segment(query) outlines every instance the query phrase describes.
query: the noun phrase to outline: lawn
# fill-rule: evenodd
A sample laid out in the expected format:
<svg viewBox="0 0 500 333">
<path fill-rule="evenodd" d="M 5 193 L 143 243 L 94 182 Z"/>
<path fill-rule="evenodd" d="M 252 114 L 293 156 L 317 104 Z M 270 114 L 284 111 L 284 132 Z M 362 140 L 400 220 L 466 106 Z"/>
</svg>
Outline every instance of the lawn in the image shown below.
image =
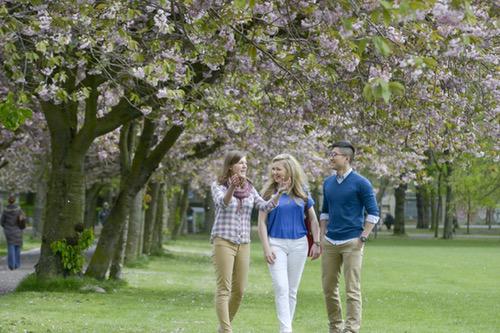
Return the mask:
<svg viewBox="0 0 500 333">
<path fill-rule="evenodd" d="M 384 236 L 367 244 L 363 274 L 363 333 L 442 333 L 480 333 L 497 332 L 500 325 L 500 240 L 411 240 Z M 69 292 L 19 292 L 1 297 L 0 332 L 202 332 L 215 332 L 217 324 L 213 304 L 214 276 L 210 258 L 210 246 L 205 238 L 193 237 L 165 244 L 168 254 L 126 269 L 125 274 L 128 285 L 104 294 Z M 252 260 L 248 289 L 241 308 L 234 322 L 234 332 L 244 333 L 278 332 L 270 277 L 262 258 L 260 244 L 254 242 L 252 248 Z M 294 329 L 295 333 L 326 332 L 326 316 L 320 284 L 320 262 L 307 262 L 299 293 Z"/>
</svg>

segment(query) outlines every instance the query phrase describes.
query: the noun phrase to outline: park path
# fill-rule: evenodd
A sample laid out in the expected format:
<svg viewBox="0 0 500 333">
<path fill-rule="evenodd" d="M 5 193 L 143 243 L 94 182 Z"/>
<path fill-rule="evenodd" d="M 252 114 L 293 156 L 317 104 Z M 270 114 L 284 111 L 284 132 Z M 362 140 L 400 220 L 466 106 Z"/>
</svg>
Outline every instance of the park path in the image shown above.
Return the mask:
<svg viewBox="0 0 500 333">
<path fill-rule="evenodd" d="M 40 253 L 40 249 L 39 248 L 26 251 L 21 253 L 21 266 L 19 269 L 10 271 L 7 265 L 7 256 L 3 257 L 0 257 L 0 296 L 7 293 L 14 291 L 17 286 L 22 279 L 26 276 L 34 271 L 34 267 L 38 260 Z"/>
<path fill-rule="evenodd" d="M 22 252 L 21 255 L 21 268 L 12 271 L 8 269 L 7 262 L 7 256 L 3 257 L 0 257 L 0 297 L 3 295 L 14 291 L 18 284 L 29 274 L 33 273 L 35 270 L 35 266 L 38 261 L 40 254 L 40 249 L 36 248 L 31 250 Z M 95 243 L 91 248 L 86 251 L 87 263 L 90 258 L 95 250 Z"/>
</svg>

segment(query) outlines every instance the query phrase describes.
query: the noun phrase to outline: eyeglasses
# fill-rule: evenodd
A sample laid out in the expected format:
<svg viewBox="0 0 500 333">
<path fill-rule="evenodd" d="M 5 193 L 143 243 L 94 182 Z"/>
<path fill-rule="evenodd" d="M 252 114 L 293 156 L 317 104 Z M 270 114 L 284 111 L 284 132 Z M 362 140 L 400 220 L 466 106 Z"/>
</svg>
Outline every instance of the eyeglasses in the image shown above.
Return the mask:
<svg viewBox="0 0 500 333">
<path fill-rule="evenodd" d="M 330 155 L 331 158 L 333 158 L 337 156 L 338 155 L 342 156 L 346 156 L 346 154 L 339 153 L 335 152 L 332 152 Z"/>
</svg>

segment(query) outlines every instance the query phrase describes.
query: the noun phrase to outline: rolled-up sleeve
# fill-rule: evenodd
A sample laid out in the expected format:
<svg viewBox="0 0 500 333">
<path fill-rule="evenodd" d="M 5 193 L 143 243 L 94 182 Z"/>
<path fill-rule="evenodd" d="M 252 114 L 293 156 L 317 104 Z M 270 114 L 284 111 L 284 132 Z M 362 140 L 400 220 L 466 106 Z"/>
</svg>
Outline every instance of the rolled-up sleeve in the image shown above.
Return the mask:
<svg viewBox="0 0 500 333">
<path fill-rule="evenodd" d="M 253 188 L 253 192 L 255 207 L 259 210 L 267 212 L 269 212 L 276 207 L 276 204 L 274 203 L 272 198 L 271 198 L 267 201 L 264 200 L 259 194 L 255 188 Z"/>
<path fill-rule="evenodd" d="M 225 209 L 228 206 L 224 203 L 224 199 L 227 189 L 222 185 L 220 185 L 215 182 L 214 182 L 211 187 L 211 192 L 214 202 L 215 206 L 218 207 Z"/>
<path fill-rule="evenodd" d="M 376 200 L 372 185 L 368 180 L 361 183 L 361 194 L 362 202 L 367 212 L 366 221 L 373 224 L 377 223 L 379 219 L 379 209 Z"/>
</svg>

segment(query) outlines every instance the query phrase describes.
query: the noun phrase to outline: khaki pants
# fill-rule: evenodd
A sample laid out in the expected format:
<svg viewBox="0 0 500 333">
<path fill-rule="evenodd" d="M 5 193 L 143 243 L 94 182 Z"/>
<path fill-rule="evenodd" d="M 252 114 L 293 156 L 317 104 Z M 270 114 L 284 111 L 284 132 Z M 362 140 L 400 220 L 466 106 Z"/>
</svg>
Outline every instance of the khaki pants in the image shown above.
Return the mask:
<svg viewBox="0 0 500 333">
<path fill-rule="evenodd" d="M 239 307 L 247 283 L 250 257 L 250 244 L 236 244 L 221 238 L 214 238 L 213 255 L 213 260 L 216 276 L 216 288 L 215 301 L 216 311 L 219 321 L 219 332 L 232 332 L 231 323 Z"/>
<path fill-rule="evenodd" d="M 329 241 L 323 240 L 322 267 L 322 282 L 329 322 L 329 333 L 340 333 L 342 332 L 359 333 L 361 322 L 362 303 L 361 294 L 361 271 L 364 245 L 360 245 L 360 241 L 356 239 L 350 242 L 340 245 L 332 245 Z M 346 306 L 347 306 L 345 327 L 343 329 L 342 311 L 339 290 L 339 281 L 342 267 L 343 265 L 346 291 Z"/>
</svg>

